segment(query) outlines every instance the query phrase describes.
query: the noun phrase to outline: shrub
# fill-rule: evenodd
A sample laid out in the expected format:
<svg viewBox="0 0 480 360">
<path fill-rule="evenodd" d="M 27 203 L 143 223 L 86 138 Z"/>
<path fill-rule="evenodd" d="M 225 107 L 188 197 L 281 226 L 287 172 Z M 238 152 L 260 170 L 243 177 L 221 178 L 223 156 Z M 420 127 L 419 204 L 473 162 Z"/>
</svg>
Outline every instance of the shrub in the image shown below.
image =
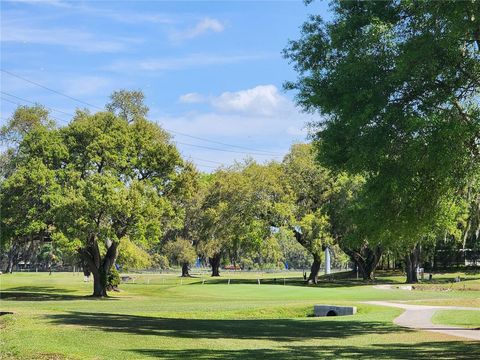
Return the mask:
<svg viewBox="0 0 480 360">
<path fill-rule="evenodd" d="M 116 269 L 115 267 L 112 267 L 107 277 L 107 287 L 109 290 L 113 290 L 117 289 L 117 288 L 120 283 L 120 277 L 119 273 Z"/>
</svg>

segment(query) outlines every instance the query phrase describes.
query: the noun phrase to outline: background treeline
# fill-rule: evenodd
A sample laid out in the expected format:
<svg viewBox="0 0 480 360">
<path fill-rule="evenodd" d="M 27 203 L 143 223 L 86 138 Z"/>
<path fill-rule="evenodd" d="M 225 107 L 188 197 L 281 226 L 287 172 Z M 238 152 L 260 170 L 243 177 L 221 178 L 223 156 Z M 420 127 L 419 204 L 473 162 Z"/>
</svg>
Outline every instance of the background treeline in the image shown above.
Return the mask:
<svg viewBox="0 0 480 360">
<path fill-rule="evenodd" d="M 282 161 L 261 164 L 249 159 L 209 174 L 199 173 L 191 163 L 182 159 L 169 134 L 148 119 L 142 92 L 114 92 L 105 112 L 93 113 L 79 109 L 68 126 L 58 127 L 49 117 L 48 111 L 43 106 L 19 107 L 1 131 L 2 140 L 8 146 L 1 156 L 1 242 L 2 260 L 8 273 L 21 261 L 46 268 L 63 263 L 87 268 L 94 275 L 94 296 L 105 296 L 114 263 L 125 269 L 165 268 L 171 265 L 182 266 L 182 276 L 189 276 L 189 268 L 199 261 L 210 266 L 213 276 L 219 276 L 221 266 L 227 264 L 244 269 L 267 268 L 310 268 L 307 281 L 316 283 L 325 248 L 330 247 L 336 268 L 352 263 L 365 280 L 373 279 L 376 267 L 408 269 L 412 248 L 411 239 L 389 235 L 373 236 L 369 228 L 384 225 L 382 216 L 368 217 L 366 211 L 371 204 L 367 177 L 332 171 L 320 165 L 318 144 L 294 144 Z M 468 195 L 445 213 L 414 247 L 417 265 L 421 262 L 426 266 L 447 266 L 464 261 L 467 253 L 473 262 L 478 258 L 479 200 L 478 186 L 470 186 Z"/>
</svg>

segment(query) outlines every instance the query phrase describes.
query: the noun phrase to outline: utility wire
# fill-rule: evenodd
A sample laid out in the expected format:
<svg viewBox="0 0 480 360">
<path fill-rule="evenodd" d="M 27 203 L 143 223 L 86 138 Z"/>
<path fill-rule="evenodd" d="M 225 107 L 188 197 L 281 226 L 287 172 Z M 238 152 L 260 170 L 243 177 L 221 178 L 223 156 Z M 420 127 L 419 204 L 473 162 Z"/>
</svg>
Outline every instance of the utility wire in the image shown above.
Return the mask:
<svg viewBox="0 0 480 360">
<path fill-rule="evenodd" d="M 242 154 L 251 155 L 266 156 L 281 157 L 282 155 L 264 150 L 255 149 L 237 145 L 220 142 L 187 134 L 176 131 L 166 128 L 164 128 L 166 131 L 195 139 L 226 146 L 238 148 L 247 150 L 251 150 L 255 152 L 243 152 L 231 150 L 215 148 L 206 146 L 190 144 L 186 143 L 178 142 L 179 144 L 212 150 L 219 151 Z M 48 87 L 26 78 L 6 70 L 0 68 L 0 71 L 14 77 L 35 85 L 59 95 L 60 95 L 77 102 L 91 107 L 100 110 L 106 110 L 102 108 L 66 94 Z M 8 95 L 12 96 L 20 98 L 14 95 L 8 94 Z M 23 101 L 32 102 L 27 100 Z M 66 120 L 61 120 L 64 122 Z M 71 114 L 68 115 L 72 116 Z"/>
<path fill-rule="evenodd" d="M 196 164 L 196 166 L 201 167 L 203 167 L 211 169 L 217 169 L 218 167 L 207 165 Z"/>
<path fill-rule="evenodd" d="M 262 152 L 269 155 L 277 155 L 282 156 L 278 153 L 272 152 L 264 150 L 247 147 L 225 143 L 204 138 L 187 134 L 177 131 L 169 129 L 168 129 L 164 127 L 165 130 L 172 133 L 191 138 L 195 139 L 209 142 L 221 145 L 233 147 L 241 149 L 254 151 L 257 152 Z"/>
<path fill-rule="evenodd" d="M 104 109 L 92 104 L 88 103 L 84 101 L 68 95 L 58 91 L 50 88 L 31 80 L 18 75 L 6 70 L 2 69 L 0 69 L 0 71 L 9 75 L 17 78 L 22 80 L 40 87 L 52 92 L 83 104 L 100 110 L 104 110 Z"/>
<path fill-rule="evenodd" d="M 216 161 L 204 159 L 193 157 L 192 157 L 188 155 L 183 154 L 184 157 L 187 158 L 194 160 L 207 162 L 210 163 L 221 165 L 225 165 L 224 163 Z"/>
<path fill-rule="evenodd" d="M 19 103 L 3 97 L 0 97 L 3 101 L 6 101 L 10 103 L 14 104 L 18 106 L 23 106 L 23 104 Z M 52 118 L 62 123 L 68 124 L 68 122 L 67 121 L 56 117 L 51 115 L 48 115 Z"/>
<path fill-rule="evenodd" d="M 0 91 L 0 93 L 17 99 L 21 101 L 27 102 L 33 104 L 40 104 L 41 106 L 41 103 L 32 101 L 15 95 L 2 91 Z M 75 115 L 66 112 L 58 109 L 46 106 L 45 106 L 48 110 L 55 111 L 64 114 L 68 116 L 74 117 Z"/>
<path fill-rule="evenodd" d="M 178 144 L 195 147 L 200 148 L 217 151 L 234 153 L 250 155 L 267 156 L 272 156 L 268 154 L 257 153 L 249 152 L 242 152 L 233 150 L 216 148 L 207 146 L 192 144 L 180 142 L 177 141 L 176 143 Z M 280 155 L 276 155 L 278 156 L 273 156 L 276 157 L 280 157 Z"/>
</svg>

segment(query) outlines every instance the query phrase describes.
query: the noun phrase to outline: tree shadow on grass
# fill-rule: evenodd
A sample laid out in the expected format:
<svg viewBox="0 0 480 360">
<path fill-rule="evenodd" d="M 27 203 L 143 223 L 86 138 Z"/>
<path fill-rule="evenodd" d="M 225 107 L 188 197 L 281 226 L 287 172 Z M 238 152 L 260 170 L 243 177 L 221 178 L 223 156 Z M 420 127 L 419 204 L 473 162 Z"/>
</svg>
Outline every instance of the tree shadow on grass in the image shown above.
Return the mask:
<svg viewBox="0 0 480 360">
<path fill-rule="evenodd" d="M 8 289 L 0 292 L 0 299 L 12 301 L 54 301 L 77 300 L 96 300 L 98 299 L 91 296 L 67 294 L 69 293 L 76 292 L 73 290 L 43 286 L 23 286 L 19 287 L 9 288 Z M 115 298 L 107 297 L 106 299 L 114 300 Z"/>
<path fill-rule="evenodd" d="M 50 286 L 19 286 L 15 287 L 11 287 L 3 289 L 2 288 L 3 291 L 16 292 L 35 292 L 56 293 L 61 293 L 63 294 L 75 292 L 75 290 L 61 288 Z"/>
<path fill-rule="evenodd" d="M 448 341 L 446 342 L 425 342 L 414 344 L 374 344 L 369 347 L 345 346 L 332 345 L 326 346 L 290 346 L 273 349 L 220 350 L 206 349 L 184 349 L 180 350 L 156 349 L 135 349 L 129 350 L 140 355 L 164 360 L 181 359 L 213 360 L 222 359 L 236 360 L 253 359 L 265 359 L 280 360 L 293 359 L 297 360 L 350 358 L 373 359 L 397 359 L 401 360 L 422 359 L 426 360 L 433 359 L 439 360 L 450 359 L 471 359 L 480 358 L 480 348 L 475 342 Z"/>
<path fill-rule="evenodd" d="M 308 284 L 302 277 L 289 277 L 267 278 L 260 278 L 262 277 L 248 279 L 236 278 L 229 278 L 228 275 L 220 277 L 213 277 L 205 278 L 204 285 L 221 284 L 228 284 L 228 280 L 230 279 L 230 285 L 246 284 L 251 285 L 258 285 L 258 280 L 260 280 L 260 285 L 275 285 L 298 286 L 316 288 L 358 287 L 359 286 L 371 285 L 374 283 L 368 282 L 364 282 L 360 280 L 353 280 L 329 278 L 320 278 L 317 284 Z M 201 280 L 188 283 L 187 285 L 197 285 L 203 283 L 203 279 Z"/>
<path fill-rule="evenodd" d="M 262 276 L 251 278 L 240 278 L 230 277 L 230 273 L 224 272 L 221 277 L 203 277 L 197 281 L 193 281 L 187 285 L 193 285 L 201 283 L 204 281 L 206 285 L 211 284 L 227 284 L 230 278 L 230 285 L 239 284 L 253 284 L 258 285 L 258 279 L 261 285 L 281 285 L 325 288 L 350 287 L 357 287 L 361 286 L 385 284 L 400 285 L 404 285 L 404 282 L 392 281 L 392 279 L 386 278 L 378 278 L 374 281 L 369 280 L 357 279 L 356 274 L 351 271 L 343 271 L 326 275 L 326 274 L 319 275 L 318 280 L 318 284 L 310 284 L 300 276 L 285 276 L 285 274 L 279 273 L 277 277 L 270 277 L 262 278 Z"/>
<path fill-rule="evenodd" d="M 335 320 L 319 319 L 276 319 L 246 320 L 190 319 L 166 318 L 105 313 L 68 312 L 48 316 L 55 325 L 73 325 L 87 327 L 108 332 L 116 332 L 139 335 L 151 335 L 181 338 L 234 339 L 269 340 L 282 342 L 299 341 L 314 338 L 346 338 L 350 336 L 355 336 L 369 334 L 373 336 L 394 332 L 408 332 L 412 330 L 397 327 L 390 323 L 339 319 Z"/>
<path fill-rule="evenodd" d="M 85 299 L 88 297 L 75 295 L 57 294 L 53 293 L 31 292 L 0 292 L 0 300 L 19 301 L 51 301 L 74 300 L 78 300 Z"/>
</svg>

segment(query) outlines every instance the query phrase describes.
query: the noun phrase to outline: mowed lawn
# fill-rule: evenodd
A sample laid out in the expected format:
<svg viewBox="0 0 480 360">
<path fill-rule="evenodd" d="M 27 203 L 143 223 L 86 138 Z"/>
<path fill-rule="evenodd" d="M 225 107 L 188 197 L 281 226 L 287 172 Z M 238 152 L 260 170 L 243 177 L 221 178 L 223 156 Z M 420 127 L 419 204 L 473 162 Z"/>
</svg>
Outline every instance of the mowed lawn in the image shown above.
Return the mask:
<svg viewBox="0 0 480 360">
<path fill-rule="evenodd" d="M 220 279 L 205 278 L 207 283 L 202 284 L 202 278 L 183 280 L 173 275 L 135 275 L 135 282 L 121 285 L 121 293 L 112 293 L 109 299 L 95 300 L 90 298 L 92 283 L 83 283 L 83 276 L 66 273 L 19 273 L 11 275 L 0 275 L 1 297 L 0 311 L 15 312 L 0 317 L 1 344 L 1 359 L 272 359 L 353 358 L 386 359 L 480 359 L 480 347 L 478 343 L 440 334 L 413 331 L 393 325 L 392 320 L 401 313 L 400 309 L 372 306 L 360 303 L 369 300 L 393 300 L 480 306 L 480 292 L 474 288 L 480 281 L 470 277 L 468 287 L 455 286 L 449 289 L 430 291 L 427 286 L 415 291 L 378 289 L 356 282 L 322 283 L 318 286 L 301 286 L 300 277 L 292 279 L 292 274 L 226 274 Z M 359 307 L 355 316 L 318 318 L 311 317 L 313 304 L 350 304 Z M 452 313 L 435 317 L 436 323 L 443 318 L 451 322 Z"/>
</svg>

